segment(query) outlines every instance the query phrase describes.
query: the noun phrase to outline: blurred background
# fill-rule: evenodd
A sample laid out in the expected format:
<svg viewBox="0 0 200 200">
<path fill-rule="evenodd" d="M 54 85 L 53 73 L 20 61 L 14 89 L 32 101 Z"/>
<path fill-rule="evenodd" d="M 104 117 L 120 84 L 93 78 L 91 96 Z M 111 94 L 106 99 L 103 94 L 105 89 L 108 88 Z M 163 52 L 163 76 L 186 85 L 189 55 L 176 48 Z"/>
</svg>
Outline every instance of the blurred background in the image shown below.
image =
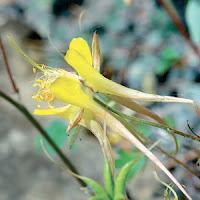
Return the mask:
<svg viewBox="0 0 200 200">
<path fill-rule="evenodd" d="M 85 0 L 0 0 L 0 35 L 6 51 L 13 76 L 20 92 L 20 101 L 32 112 L 37 105 L 32 98 L 34 92 L 33 85 L 35 77 L 30 64 L 26 63 L 8 43 L 7 36 L 12 33 L 20 45 L 30 57 L 38 63 L 44 63 L 50 66 L 61 67 L 71 70 L 64 61 L 62 56 L 65 52 L 71 39 L 78 36 L 83 37 L 91 44 L 92 36 L 95 30 L 99 35 L 102 58 L 101 72 L 106 77 L 131 88 L 154 94 L 168 95 L 193 99 L 199 102 L 200 92 L 200 53 L 196 48 L 200 43 L 200 0 L 170 0 L 176 10 L 172 17 L 166 12 L 170 9 L 162 2 L 171 2 L 156 0 L 103 0 L 99 1 Z M 24 117 L 4 100 L 0 99 L 0 200 L 57 200 L 70 199 L 78 200 L 87 199 L 88 195 L 81 190 L 77 181 L 49 159 L 42 149 L 42 140 L 37 131 Z M 54 117 L 36 117 L 40 122 L 77 167 L 81 173 L 102 183 L 103 155 L 96 139 L 82 129 L 77 140 L 72 149 L 67 148 L 66 122 Z M 133 172 L 133 176 L 128 186 L 131 197 L 136 200 L 156 200 L 163 199 L 164 188 L 153 178 L 152 171 L 156 169 L 153 163 L 143 160 Z M 193 134 L 189 127 L 196 133 L 200 132 L 200 121 L 191 107 L 186 105 L 170 104 L 156 104 L 145 105 L 161 116 L 165 118 L 171 126 Z M 198 178 L 192 176 L 186 171 L 170 160 L 158 154 L 162 160 L 174 174 L 181 183 L 185 185 L 189 193 L 195 200 L 199 199 L 200 193 L 200 182 Z M 196 164 L 198 157 L 193 154 L 193 150 L 199 148 L 199 144 L 179 136 L 180 153 L 176 156 L 200 174 L 200 170 Z M 163 148 L 172 151 L 174 147 L 172 139 L 162 130 L 141 126 L 137 128 L 155 140 L 159 137 Z M 126 162 L 134 158 L 135 153 L 122 142 L 122 144 L 112 144 L 116 150 L 116 165 L 119 169 Z M 14 98 L 18 99 L 11 86 L 4 66 L 4 62 L 1 55 L 0 66 L 0 89 Z M 51 156 L 56 157 L 54 153 L 47 144 L 43 144 Z M 179 15 L 179 23 L 174 26 L 173 17 Z M 182 30 L 181 34 L 176 25 Z M 181 200 L 185 198 L 180 196 Z M 119 145 L 122 149 L 118 149 Z"/>
</svg>

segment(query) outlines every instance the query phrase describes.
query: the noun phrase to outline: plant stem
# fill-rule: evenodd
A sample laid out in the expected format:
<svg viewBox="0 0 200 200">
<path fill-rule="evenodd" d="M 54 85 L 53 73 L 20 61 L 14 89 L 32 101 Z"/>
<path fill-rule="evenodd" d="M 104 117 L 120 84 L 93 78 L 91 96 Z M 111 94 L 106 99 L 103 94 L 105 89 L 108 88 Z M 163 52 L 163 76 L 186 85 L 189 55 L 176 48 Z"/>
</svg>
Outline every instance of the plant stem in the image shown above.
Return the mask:
<svg viewBox="0 0 200 200">
<path fill-rule="evenodd" d="M 25 107 L 21 104 L 17 102 L 0 90 L 0 97 L 1 97 L 11 104 L 23 114 L 32 124 L 46 140 L 51 146 L 55 151 L 59 157 L 65 165 L 69 170 L 76 174 L 79 174 L 78 170 L 75 167 L 70 161 L 59 148 L 56 144 L 38 122 Z M 80 179 L 76 178 L 76 179 L 82 187 L 86 187 L 86 184 Z"/>
<path fill-rule="evenodd" d="M 138 117 L 130 116 L 126 115 L 126 118 L 129 118 L 131 120 L 135 121 L 135 122 L 144 124 L 148 125 L 162 129 L 166 130 L 166 131 L 175 133 L 176 134 L 184 137 L 189 138 L 193 140 L 199 141 L 200 143 L 200 137 L 196 135 L 187 134 L 173 128 L 169 127 L 169 126 L 157 123 L 148 121 L 147 120 L 136 118 Z"/>
<path fill-rule="evenodd" d="M 19 90 L 16 83 L 15 82 L 11 71 L 7 57 L 7 56 L 3 42 L 1 36 L 0 37 L 0 48 L 2 53 L 3 61 L 4 59 L 5 68 L 7 72 L 8 76 L 9 79 L 14 92 L 18 94 L 19 96 Z"/>
</svg>

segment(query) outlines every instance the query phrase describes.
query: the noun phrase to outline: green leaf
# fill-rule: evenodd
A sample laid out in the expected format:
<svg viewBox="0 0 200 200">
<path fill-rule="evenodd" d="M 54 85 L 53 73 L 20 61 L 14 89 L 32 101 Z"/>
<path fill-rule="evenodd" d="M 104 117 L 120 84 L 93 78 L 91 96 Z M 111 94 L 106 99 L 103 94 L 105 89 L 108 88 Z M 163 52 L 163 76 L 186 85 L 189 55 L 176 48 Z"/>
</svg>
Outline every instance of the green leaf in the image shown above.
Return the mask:
<svg viewBox="0 0 200 200">
<path fill-rule="evenodd" d="M 167 65 L 169 64 L 164 61 L 163 61 L 161 62 L 160 63 L 156 68 L 156 74 L 161 75 L 168 71 L 171 67 L 171 65 Z"/>
<path fill-rule="evenodd" d="M 63 121 L 59 120 L 54 120 L 46 129 L 46 130 L 48 134 L 53 140 L 60 148 L 63 147 L 67 140 L 66 127 L 66 125 Z M 48 143 L 42 136 L 38 135 L 35 140 L 36 148 L 40 150 L 42 149 L 41 146 L 41 140 L 44 140 L 44 144 L 46 149 L 49 154 L 55 154 L 55 151 L 53 149 Z"/>
<path fill-rule="evenodd" d="M 179 58 L 179 57 L 176 51 L 171 48 L 164 48 L 161 53 L 162 60 L 163 59 L 167 61 L 174 60 L 175 60 Z"/>
<path fill-rule="evenodd" d="M 170 48 L 165 48 L 161 51 L 160 58 L 161 56 L 160 60 L 160 64 L 156 67 L 156 74 L 161 75 L 165 73 L 175 64 L 176 64 L 177 61 L 180 60 L 180 56 L 178 55 L 176 51 Z"/>
<path fill-rule="evenodd" d="M 109 165 L 105 160 L 104 171 L 104 182 L 105 188 L 107 192 L 110 197 L 113 197 L 114 183 L 112 173 Z"/>
<path fill-rule="evenodd" d="M 131 152 L 127 152 L 121 149 L 118 152 L 118 160 L 117 158 L 115 162 L 116 168 L 120 168 L 126 164 L 127 163 L 131 161 L 137 159 L 140 154 L 137 150 L 133 149 Z M 146 157 L 142 157 L 138 162 L 134 164 L 130 170 L 129 174 L 128 175 L 128 180 L 129 180 L 135 176 L 137 172 L 141 170 L 144 165 L 145 165 Z"/>
<path fill-rule="evenodd" d="M 188 26 L 191 37 L 194 42 L 198 45 L 200 45 L 200 25 L 199 21 L 200 17 L 200 2 L 196 0 L 190 0 L 187 5 L 186 10 L 186 19 Z"/>
<path fill-rule="evenodd" d="M 76 176 L 79 178 L 83 180 L 86 184 L 88 186 L 91 188 L 95 195 L 94 197 L 97 198 L 97 197 L 105 200 L 109 200 L 109 197 L 104 189 L 100 184 L 93 180 L 89 178 L 81 176 Z"/>
<path fill-rule="evenodd" d="M 89 200 L 105 200 L 105 198 L 102 194 L 102 196 L 94 196 L 88 199 Z"/>
<path fill-rule="evenodd" d="M 131 161 L 129 162 L 123 166 L 118 175 L 115 182 L 114 195 L 114 200 L 123 200 L 125 197 L 125 190 L 128 178 L 128 175 L 131 169 L 135 163 L 135 161 Z"/>
<path fill-rule="evenodd" d="M 125 194 L 117 194 L 114 199 L 115 200 L 125 200 Z"/>
</svg>

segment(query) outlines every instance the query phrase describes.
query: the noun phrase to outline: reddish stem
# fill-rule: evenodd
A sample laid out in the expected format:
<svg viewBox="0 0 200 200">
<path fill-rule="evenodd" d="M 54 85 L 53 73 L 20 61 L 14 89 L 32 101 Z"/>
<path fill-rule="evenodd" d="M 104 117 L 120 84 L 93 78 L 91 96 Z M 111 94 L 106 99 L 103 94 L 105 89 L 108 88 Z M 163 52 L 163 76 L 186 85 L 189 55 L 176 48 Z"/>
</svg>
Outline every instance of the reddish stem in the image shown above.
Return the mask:
<svg viewBox="0 0 200 200">
<path fill-rule="evenodd" d="M 3 42 L 1 36 L 0 37 L 0 47 L 2 54 L 3 59 L 5 66 L 6 71 L 8 75 L 8 77 L 9 79 L 14 92 L 18 94 L 19 94 L 19 90 L 14 80 L 9 64 L 7 56 Z"/>
<path fill-rule="evenodd" d="M 165 0 L 159 0 L 160 2 L 163 6 L 163 7 L 166 11 L 175 25 L 178 30 L 185 40 L 190 46 L 199 58 L 200 60 L 200 50 L 198 46 L 194 43 L 193 42 L 190 37 L 183 24 L 180 19 L 176 14 L 173 9 L 174 8 L 170 6 L 171 4 Z"/>
</svg>

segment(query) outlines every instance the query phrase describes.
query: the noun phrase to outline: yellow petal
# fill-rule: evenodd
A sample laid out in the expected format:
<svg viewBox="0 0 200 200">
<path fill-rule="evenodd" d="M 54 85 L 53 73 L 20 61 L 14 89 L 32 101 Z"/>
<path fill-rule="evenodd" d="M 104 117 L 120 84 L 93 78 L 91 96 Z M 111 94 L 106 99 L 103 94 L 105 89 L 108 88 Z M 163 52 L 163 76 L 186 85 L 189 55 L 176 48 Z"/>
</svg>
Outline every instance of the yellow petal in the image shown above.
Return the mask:
<svg viewBox="0 0 200 200">
<path fill-rule="evenodd" d="M 64 58 L 65 58 L 66 62 L 76 70 L 81 77 L 82 75 L 82 78 L 86 78 L 84 76 L 90 75 L 87 73 L 93 68 L 92 65 L 90 65 L 84 57 L 76 51 L 72 49 L 69 49 L 66 54 Z"/>
<path fill-rule="evenodd" d="M 104 77 L 92 66 L 88 64 L 86 60 L 79 54 L 76 51 L 72 50 L 68 50 L 66 54 L 65 59 L 69 65 L 73 67 L 83 79 L 87 86 L 91 87 L 94 91 L 98 91 L 101 92 L 103 91 L 102 87 L 104 87 L 104 82 L 101 81 L 104 81 Z"/>
<path fill-rule="evenodd" d="M 80 113 L 81 108 L 80 108 L 76 106 L 70 105 L 66 105 L 68 106 L 54 108 L 44 109 L 35 109 L 33 113 L 33 114 L 42 116 L 51 115 L 57 115 L 65 119 L 70 120 L 74 118 L 77 114 L 79 111 Z"/>
<path fill-rule="evenodd" d="M 69 109 L 70 105 L 66 106 L 57 108 L 41 109 L 35 109 L 33 113 L 33 114 L 38 115 L 57 115 L 61 113 L 65 112 Z"/>
<path fill-rule="evenodd" d="M 92 57 L 89 45 L 88 45 L 87 41 L 80 37 L 79 38 L 75 38 L 70 42 L 69 49 L 72 50 L 73 50 L 80 54 L 88 63 L 88 64 L 92 65 Z"/>
<path fill-rule="evenodd" d="M 66 77 L 62 77 L 58 78 L 52 83 L 50 87 L 51 91 L 55 98 L 56 99 L 65 103 L 70 104 L 83 108 L 85 108 L 93 105 L 93 102 L 92 97 L 86 94 L 81 87 L 81 85 L 79 81 L 78 80 Z"/>
</svg>

